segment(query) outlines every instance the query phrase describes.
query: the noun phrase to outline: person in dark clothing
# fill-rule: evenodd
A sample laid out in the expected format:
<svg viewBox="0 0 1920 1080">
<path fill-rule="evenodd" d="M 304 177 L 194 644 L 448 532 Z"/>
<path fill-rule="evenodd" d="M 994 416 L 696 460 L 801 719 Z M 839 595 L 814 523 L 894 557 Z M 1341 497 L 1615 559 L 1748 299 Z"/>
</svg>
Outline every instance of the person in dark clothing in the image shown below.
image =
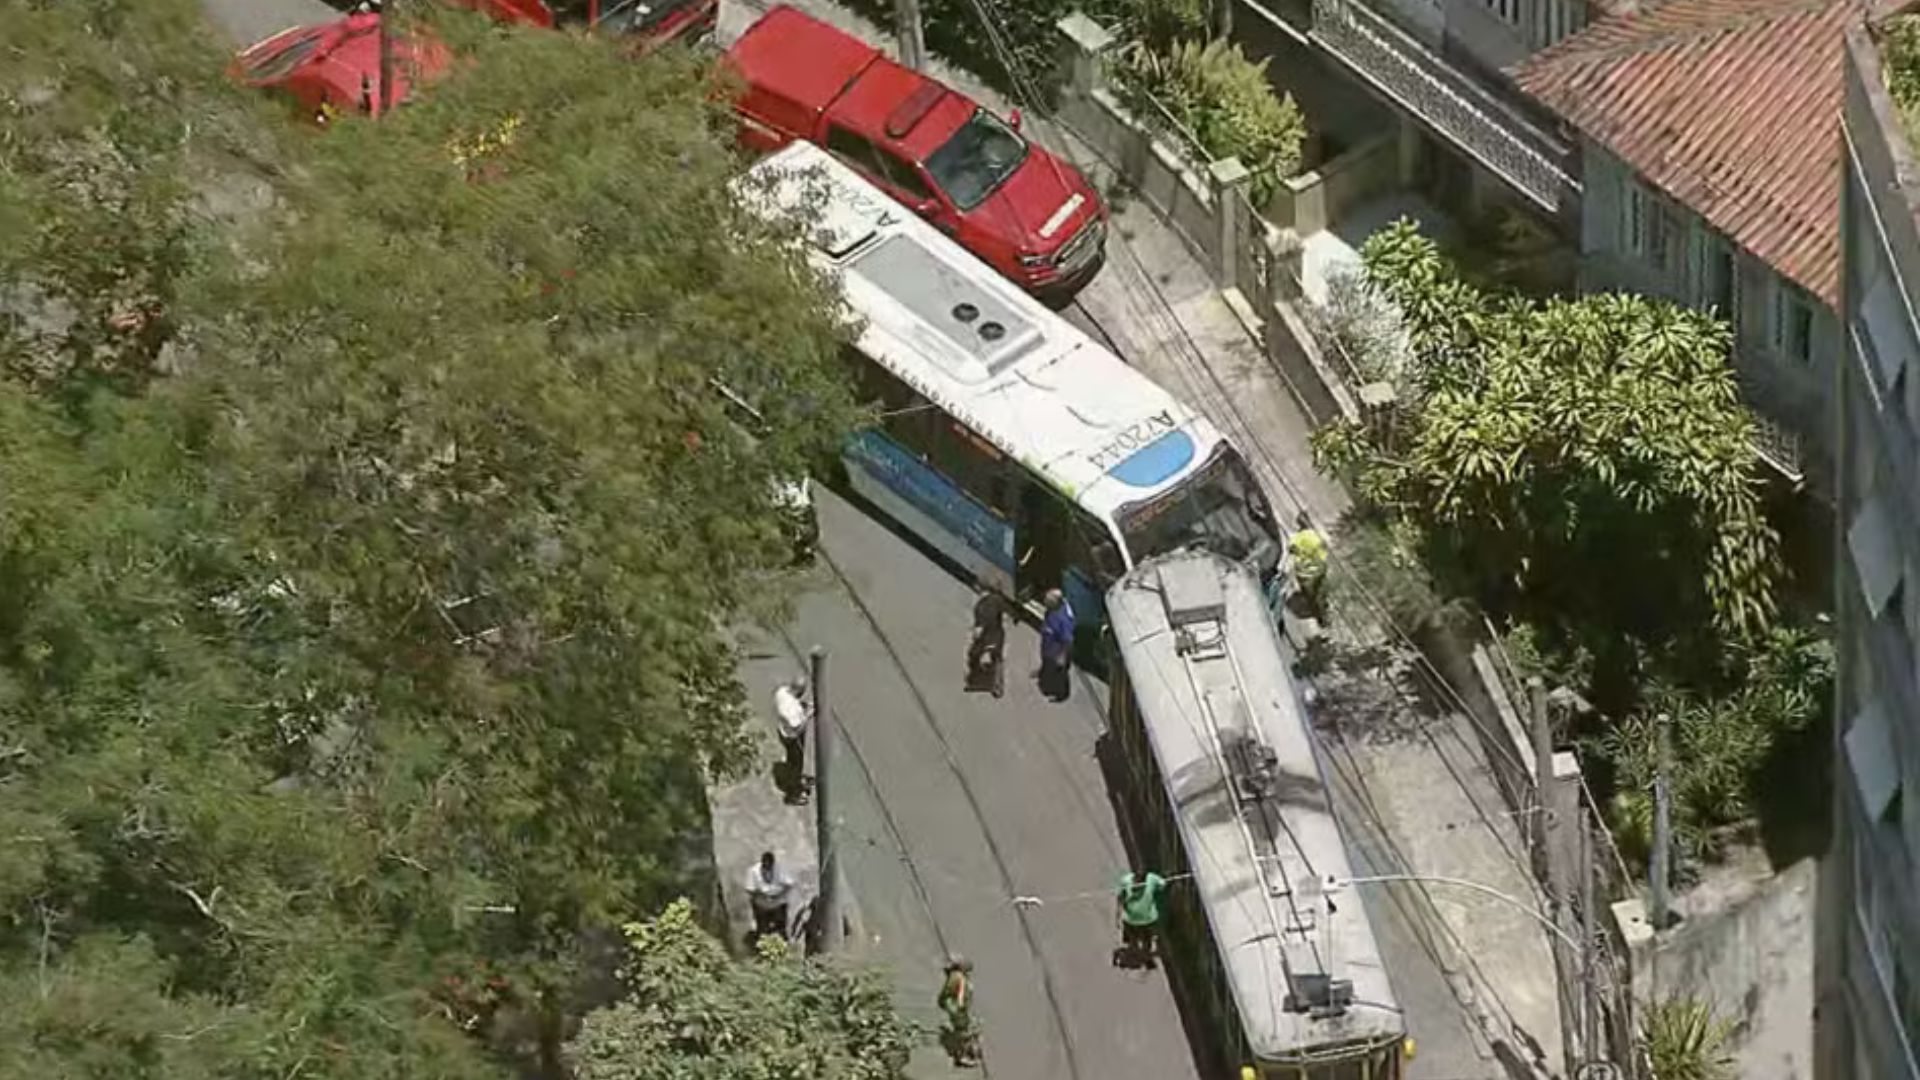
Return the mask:
<svg viewBox="0 0 1920 1080">
<path fill-rule="evenodd" d="M 970 689 L 990 689 L 996 698 L 1004 695 L 1004 650 L 1009 604 L 999 593 L 990 588 L 983 590 L 973 609 L 973 629 L 967 655 L 967 684 Z"/>
<path fill-rule="evenodd" d="M 1039 681 L 1041 691 L 1050 701 L 1063 702 L 1069 699 L 1071 687 L 1070 669 L 1075 627 L 1074 615 L 1059 589 L 1051 589 L 1046 593 L 1044 601 L 1046 612 L 1042 627 Z"/>
</svg>

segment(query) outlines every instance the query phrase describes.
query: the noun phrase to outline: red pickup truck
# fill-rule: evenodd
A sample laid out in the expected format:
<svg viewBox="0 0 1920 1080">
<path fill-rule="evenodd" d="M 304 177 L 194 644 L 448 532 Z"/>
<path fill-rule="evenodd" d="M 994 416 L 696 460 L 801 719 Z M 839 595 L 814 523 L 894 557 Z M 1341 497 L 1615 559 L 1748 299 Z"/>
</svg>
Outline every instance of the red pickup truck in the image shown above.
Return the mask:
<svg viewBox="0 0 1920 1080">
<path fill-rule="evenodd" d="M 727 62 L 746 84 L 735 104 L 745 145 L 768 152 L 801 138 L 822 146 L 1039 299 L 1064 305 L 1103 265 L 1108 210 L 1098 193 L 1076 169 L 1019 135 L 1018 115 L 1006 122 L 958 92 L 892 60 L 870 45 L 784 4 L 767 12 L 727 52 Z"/>
</svg>

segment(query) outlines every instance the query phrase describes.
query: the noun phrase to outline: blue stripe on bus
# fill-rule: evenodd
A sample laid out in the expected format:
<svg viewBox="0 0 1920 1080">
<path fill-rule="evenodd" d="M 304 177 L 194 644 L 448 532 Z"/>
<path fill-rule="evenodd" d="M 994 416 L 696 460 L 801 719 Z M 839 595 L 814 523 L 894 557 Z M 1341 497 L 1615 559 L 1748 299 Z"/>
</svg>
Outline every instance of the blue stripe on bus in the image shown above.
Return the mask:
<svg viewBox="0 0 1920 1080">
<path fill-rule="evenodd" d="M 1164 435 L 1131 454 L 1108 470 L 1108 474 L 1126 485 L 1141 488 L 1153 487 L 1175 475 L 1192 461 L 1196 452 L 1195 444 L 1189 435 L 1181 431 L 1173 431 Z"/>
<path fill-rule="evenodd" d="M 856 434 L 847 442 L 844 455 L 908 504 L 947 531 L 988 562 L 1010 575 L 1015 571 L 1013 527 L 914 454 L 880 432 L 869 429 Z"/>
</svg>

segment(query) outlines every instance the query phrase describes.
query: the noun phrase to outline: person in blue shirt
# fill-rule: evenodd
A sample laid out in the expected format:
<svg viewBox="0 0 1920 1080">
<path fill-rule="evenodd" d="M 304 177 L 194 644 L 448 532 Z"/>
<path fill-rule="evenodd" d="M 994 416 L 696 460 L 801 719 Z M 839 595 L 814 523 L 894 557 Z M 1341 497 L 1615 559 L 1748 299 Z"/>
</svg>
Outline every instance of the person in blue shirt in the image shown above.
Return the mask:
<svg viewBox="0 0 1920 1080">
<path fill-rule="evenodd" d="M 1075 628 L 1074 614 L 1058 588 L 1048 590 L 1044 598 L 1046 613 L 1042 626 L 1041 641 L 1041 666 L 1039 674 L 1039 686 L 1044 696 L 1055 702 L 1065 702 L 1071 694 L 1070 670 Z"/>
</svg>

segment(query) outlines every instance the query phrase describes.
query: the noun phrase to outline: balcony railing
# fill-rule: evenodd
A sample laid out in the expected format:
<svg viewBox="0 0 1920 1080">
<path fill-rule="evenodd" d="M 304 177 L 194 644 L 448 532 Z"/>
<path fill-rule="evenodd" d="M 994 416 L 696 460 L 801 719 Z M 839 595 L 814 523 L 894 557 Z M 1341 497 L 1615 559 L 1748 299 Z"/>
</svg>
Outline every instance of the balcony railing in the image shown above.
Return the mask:
<svg viewBox="0 0 1920 1080">
<path fill-rule="evenodd" d="M 1534 123 L 1493 92 L 1373 10 L 1355 0 L 1312 0 L 1312 39 L 1372 87 L 1427 124 L 1550 215 L 1560 215 L 1578 192 L 1578 181 L 1567 169 L 1571 147 Z"/>
</svg>

